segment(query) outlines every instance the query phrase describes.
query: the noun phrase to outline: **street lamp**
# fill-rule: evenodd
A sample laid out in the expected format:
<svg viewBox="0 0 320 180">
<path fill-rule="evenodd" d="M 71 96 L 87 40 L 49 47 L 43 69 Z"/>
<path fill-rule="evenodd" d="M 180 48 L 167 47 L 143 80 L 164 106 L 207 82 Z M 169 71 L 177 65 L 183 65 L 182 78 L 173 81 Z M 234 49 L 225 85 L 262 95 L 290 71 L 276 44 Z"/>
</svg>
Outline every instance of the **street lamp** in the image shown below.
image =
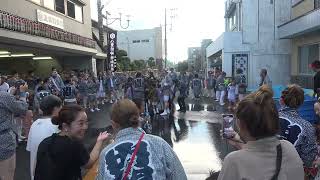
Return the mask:
<svg viewBox="0 0 320 180">
<path fill-rule="evenodd" d="M 167 21 L 167 10 L 165 7 L 165 41 L 164 39 L 165 47 L 165 70 L 167 67 L 167 24 L 168 26 Z M 172 32 L 172 23 L 173 25 L 172 21 L 176 16 L 177 15 L 173 15 L 173 12 L 177 10 L 177 8 L 172 8 L 174 9 L 170 9 L 171 13 L 170 17 L 171 19 L 170 29 Z"/>
<path fill-rule="evenodd" d="M 120 27 L 124 29 L 127 29 L 129 27 L 130 21 L 130 15 L 126 15 L 127 19 L 126 22 L 128 23 L 124 26 L 122 25 L 122 21 L 123 21 L 122 17 L 123 17 L 121 12 L 119 13 L 119 17 L 115 18 L 108 18 L 108 15 L 112 15 L 107 11 L 106 10 L 106 15 L 103 15 L 103 17 L 106 21 L 107 25 L 108 26 L 112 24 L 118 20 L 119 22 Z M 110 20 L 111 20 L 111 22 L 107 22 Z"/>
<path fill-rule="evenodd" d="M 105 6 L 103 4 L 102 6 L 101 0 L 98 0 L 97 3 L 98 15 L 98 19 L 99 35 L 99 39 L 101 44 L 104 45 L 104 40 L 103 36 L 104 26 L 103 22 L 104 18 L 106 20 L 106 24 L 107 26 L 112 24 L 117 21 L 119 21 L 120 25 L 121 28 L 126 29 L 129 27 L 130 22 L 129 15 L 125 15 L 127 16 L 127 21 L 126 19 L 127 24 L 126 25 L 122 25 L 123 18 L 122 13 L 119 13 L 119 17 L 115 18 L 108 18 L 108 15 L 112 15 L 107 11 L 106 10 L 106 15 L 103 14 L 103 10 Z M 111 22 L 108 21 L 111 20 Z M 110 0 L 109 3 L 111 2 Z"/>
</svg>

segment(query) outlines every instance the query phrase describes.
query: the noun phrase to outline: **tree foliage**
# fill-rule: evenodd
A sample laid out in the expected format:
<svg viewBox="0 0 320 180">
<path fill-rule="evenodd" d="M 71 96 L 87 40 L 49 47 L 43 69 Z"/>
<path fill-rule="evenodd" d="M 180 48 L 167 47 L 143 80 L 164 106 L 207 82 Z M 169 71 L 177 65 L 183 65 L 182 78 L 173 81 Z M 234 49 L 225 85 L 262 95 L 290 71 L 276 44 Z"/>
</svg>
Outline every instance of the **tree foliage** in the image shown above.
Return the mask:
<svg viewBox="0 0 320 180">
<path fill-rule="evenodd" d="M 131 58 L 127 57 L 127 52 L 123 50 L 118 50 L 116 54 L 117 54 L 117 66 L 119 70 L 124 71 L 129 71 L 131 67 L 130 66 L 130 59 Z"/>
<path fill-rule="evenodd" d="M 176 70 L 179 72 L 186 72 L 188 69 L 188 62 L 186 61 L 182 61 L 184 62 L 179 62 L 176 66 Z"/>
<path fill-rule="evenodd" d="M 153 68 L 157 67 L 156 66 L 156 62 L 154 58 L 152 57 L 150 57 L 147 62 L 148 66 L 148 67 Z"/>
</svg>

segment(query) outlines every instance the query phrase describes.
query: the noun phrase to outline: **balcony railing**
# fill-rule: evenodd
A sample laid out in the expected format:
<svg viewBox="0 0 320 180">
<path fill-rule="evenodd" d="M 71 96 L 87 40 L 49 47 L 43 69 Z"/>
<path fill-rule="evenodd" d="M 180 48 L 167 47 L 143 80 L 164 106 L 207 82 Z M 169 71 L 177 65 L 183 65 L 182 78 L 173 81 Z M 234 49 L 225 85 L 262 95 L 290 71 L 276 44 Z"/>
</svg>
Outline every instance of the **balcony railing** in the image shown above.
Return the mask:
<svg viewBox="0 0 320 180">
<path fill-rule="evenodd" d="M 31 35 L 43 37 L 59 41 L 65 42 L 82 46 L 90 48 L 95 48 L 95 44 L 93 40 L 89 38 L 83 37 L 82 36 L 65 31 L 52 26 L 37 22 L 8 13 L 0 10 L 0 28 L 23 33 Z"/>
</svg>

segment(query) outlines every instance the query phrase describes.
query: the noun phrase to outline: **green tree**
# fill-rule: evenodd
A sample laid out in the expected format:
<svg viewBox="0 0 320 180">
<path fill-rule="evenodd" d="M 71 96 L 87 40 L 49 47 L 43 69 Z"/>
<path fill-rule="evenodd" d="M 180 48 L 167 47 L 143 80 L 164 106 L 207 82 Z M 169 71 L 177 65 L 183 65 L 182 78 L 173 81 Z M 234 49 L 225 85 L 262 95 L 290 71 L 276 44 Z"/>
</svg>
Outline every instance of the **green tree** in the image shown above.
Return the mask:
<svg viewBox="0 0 320 180">
<path fill-rule="evenodd" d="M 145 60 L 134 60 L 133 62 L 135 65 L 136 69 L 134 70 L 142 70 L 146 68 L 146 64 Z"/>
<path fill-rule="evenodd" d="M 156 64 L 155 59 L 152 57 L 150 57 L 147 62 L 148 66 L 148 67 L 153 68 L 155 68 Z"/>
<path fill-rule="evenodd" d="M 176 70 L 179 72 L 186 72 L 188 69 L 188 62 L 186 61 L 182 61 L 184 62 L 179 62 L 176 66 Z"/>
<path fill-rule="evenodd" d="M 127 57 L 127 52 L 123 50 L 117 50 L 116 55 L 117 53 L 117 66 L 119 70 L 126 71 L 130 70 L 130 59 L 131 58 Z"/>
</svg>

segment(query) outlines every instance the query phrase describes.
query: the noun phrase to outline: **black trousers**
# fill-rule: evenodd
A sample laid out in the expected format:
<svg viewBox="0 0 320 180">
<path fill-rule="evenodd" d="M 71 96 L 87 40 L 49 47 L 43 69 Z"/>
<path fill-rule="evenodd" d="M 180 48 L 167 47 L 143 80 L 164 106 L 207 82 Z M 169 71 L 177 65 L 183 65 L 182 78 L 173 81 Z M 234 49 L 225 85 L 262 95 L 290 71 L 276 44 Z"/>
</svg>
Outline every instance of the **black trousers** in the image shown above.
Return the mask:
<svg viewBox="0 0 320 180">
<path fill-rule="evenodd" d="M 185 97 L 183 96 L 179 96 L 178 99 L 178 103 L 180 107 L 180 110 L 186 111 Z"/>
</svg>

